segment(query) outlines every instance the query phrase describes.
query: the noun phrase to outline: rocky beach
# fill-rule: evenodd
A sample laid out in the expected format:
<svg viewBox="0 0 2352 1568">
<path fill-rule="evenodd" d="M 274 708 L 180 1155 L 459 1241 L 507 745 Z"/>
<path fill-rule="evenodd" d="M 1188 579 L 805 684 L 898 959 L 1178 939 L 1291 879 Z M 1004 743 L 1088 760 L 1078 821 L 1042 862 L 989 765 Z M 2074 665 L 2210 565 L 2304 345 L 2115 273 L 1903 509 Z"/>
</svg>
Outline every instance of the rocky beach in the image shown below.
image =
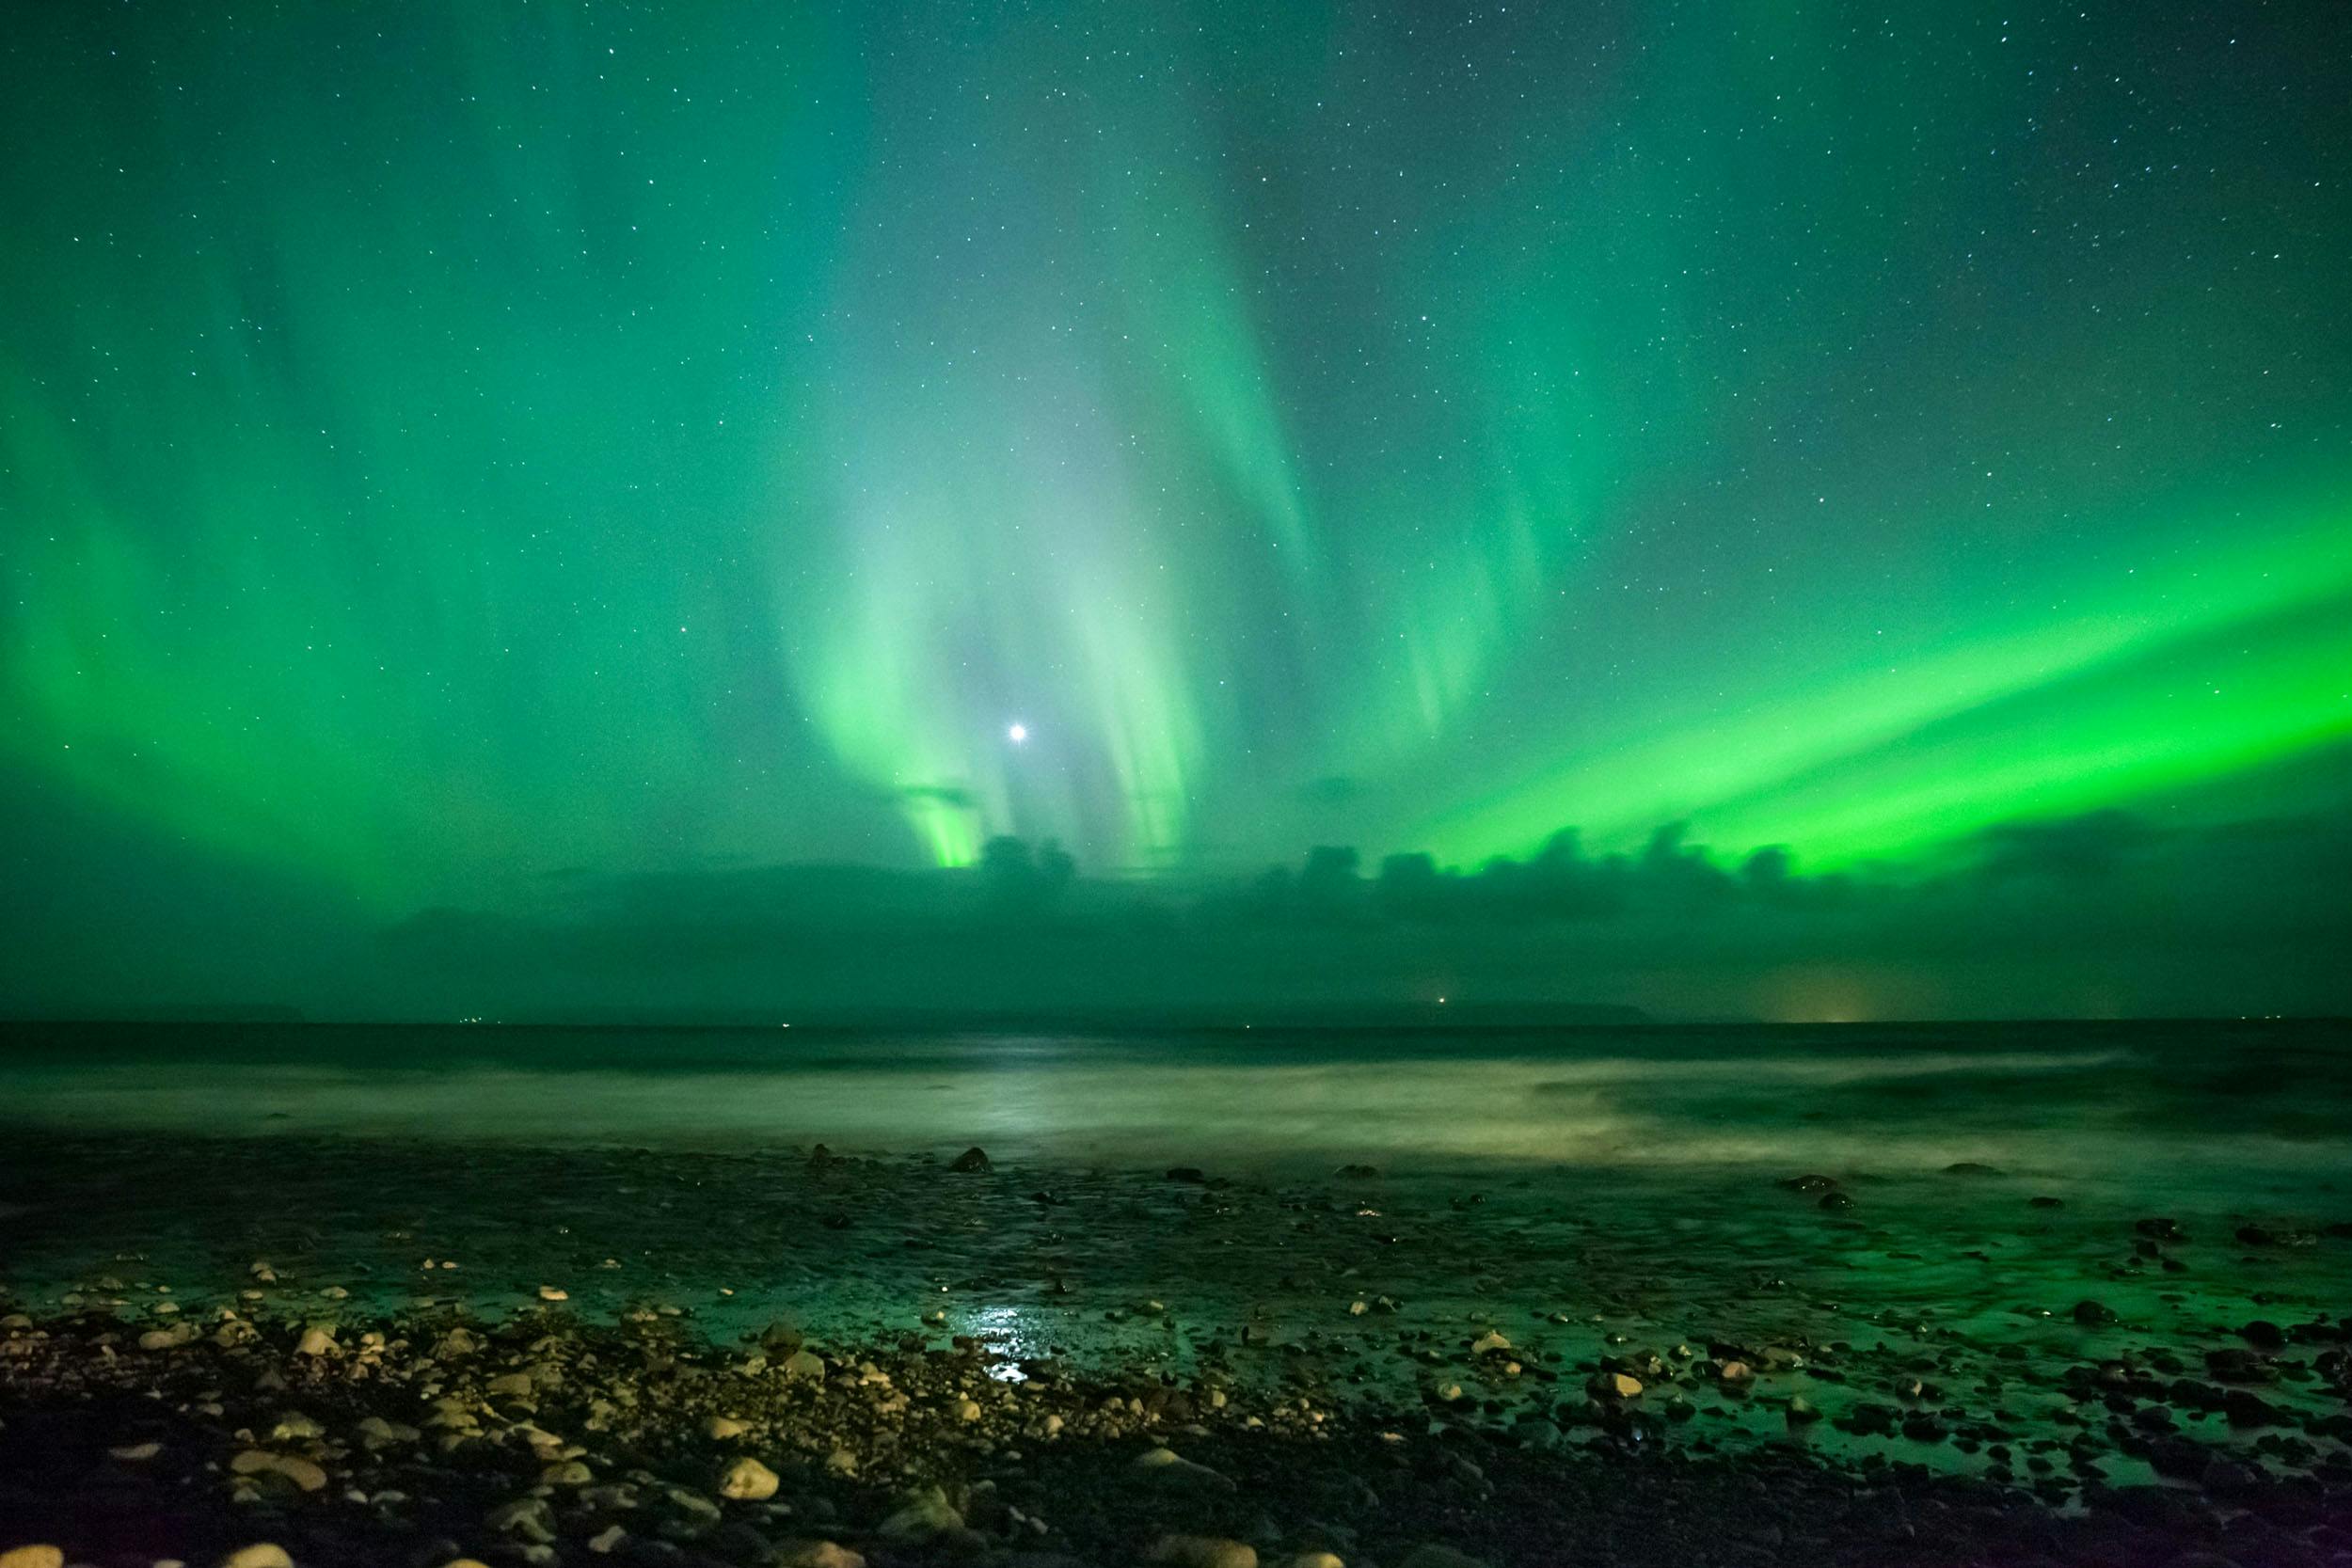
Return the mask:
<svg viewBox="0 0 2352 1568">
<path fill-rule="evenodd" d="M 2121 1194 L 1960 1161 L 1900 1178 L 1860 1157 L 1838 1170 L 1648 1172 L 1457 1163 L 1246 1170 L 1064 1164 L 943 1147 L 894 1153 L 560 1147 L 265 1131 L 207 1138 L 51 1127 L 18 1134 L 4 1193 L 6 1319 L 0 1326 L 0 1546 L 6 1565 L 632 1563 L 835 1568 L 928 1564 L 1517 1568 L 1556 1563 L 2340 1564 L 2352 1561 L 2352 1227 L 2338 1193 L 2147 1212 Z"/>
</svg>

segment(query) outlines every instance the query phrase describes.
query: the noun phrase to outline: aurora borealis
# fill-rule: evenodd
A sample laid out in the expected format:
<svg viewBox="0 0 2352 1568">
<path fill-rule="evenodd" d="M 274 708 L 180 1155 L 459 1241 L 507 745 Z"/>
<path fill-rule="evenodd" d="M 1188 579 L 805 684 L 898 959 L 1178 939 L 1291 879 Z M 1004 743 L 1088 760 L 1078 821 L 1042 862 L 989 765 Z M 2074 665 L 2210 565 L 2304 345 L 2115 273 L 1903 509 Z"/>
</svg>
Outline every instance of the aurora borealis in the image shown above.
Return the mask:
<svg viewBox="0 0 2352 1568">
<path fill-rule="evenodd" d="M 1243 877 L 1327 843 L 1471 871 L 1576 829 L 1591 852 L 1636 851 L 1668 822 L 1732 862 L 1780 846 L 1804 873 L 1936 877 L 2004 827 L 2118 811 L 2183 832 L 2343 811 L 2352 799 L 2352 14 L 2338 7 L 1682 5 L 881 4 L 442 4 L 246 13 L 210 5 L 44 6 L 0 41 L 0 699 L 14 861 L 32 887 L 162 857 L 373 930 L 436 910 L 540 910 L 564 878 L 662 877 L 763 866 L 966 867 L 996 835 L 1059 843 L 1089 875 L 1135 883 Z M 79 890 L 40 906 L 54 950 L 125 940 Z"/>
</svg>

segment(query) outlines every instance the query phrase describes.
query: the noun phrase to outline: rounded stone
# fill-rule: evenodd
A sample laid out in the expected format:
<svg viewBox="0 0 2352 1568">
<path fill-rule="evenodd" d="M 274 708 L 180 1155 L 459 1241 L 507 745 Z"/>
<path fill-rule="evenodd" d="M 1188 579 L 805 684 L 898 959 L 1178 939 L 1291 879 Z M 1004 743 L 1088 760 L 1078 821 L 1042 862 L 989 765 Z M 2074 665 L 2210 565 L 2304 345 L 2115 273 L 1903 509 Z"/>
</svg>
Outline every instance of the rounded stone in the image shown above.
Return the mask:
<svg viewBox="0 0 2352 1568">
<path fill-rule="evenodd" d="M 773 1497 L 781 1482 L 777 1474 L 758 1461 L 748 1456 L 738 1460 L 723 1472 L 720 1486 L 721 1495 L 732 1500 L 759 1501 Z"/>
</svg>

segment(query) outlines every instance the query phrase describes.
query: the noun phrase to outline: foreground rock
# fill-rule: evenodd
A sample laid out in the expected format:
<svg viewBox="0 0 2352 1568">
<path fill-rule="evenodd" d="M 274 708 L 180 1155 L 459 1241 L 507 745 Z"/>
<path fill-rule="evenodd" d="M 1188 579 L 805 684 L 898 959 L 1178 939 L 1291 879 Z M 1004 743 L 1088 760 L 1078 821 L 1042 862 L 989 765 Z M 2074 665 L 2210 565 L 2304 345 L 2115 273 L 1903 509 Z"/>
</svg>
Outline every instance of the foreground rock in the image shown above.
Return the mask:
<svg viewBox="0 0 2352 1568">
<path fill-rule="evenodd" d="M 442 1568 L 449 1563 L 661 1562 L 675 1568 L 1530 1568 L 1589 1560 L 1605 1540 L 1612 1566 L 1911 1563 L 2225 1561 L 2338 1568 L 2352 1507 L 2352 1472 L 2322 1463 L 2291 1486 L 2177 1434 L 2140 1446 L 2187 1490 L 2088 1486 L 2075 1513 L 2057 1513 L 2026 1492 L 1886 1464 L 1852 1471 L 1789 1448 L 1728 1455 L 1658 1451 L 1688 1387 L 1730 1388 L 1787 1375 L 1801 1356 L 1772 1345 L 1613 1356 L 1618 1366 L 1549 1385 L 1539 1418 L 1489 1427 L 1468 1389 L 1438 1414 L 1350 1407 L 1204 1370 L 1182 1378 L 1156 1365 L 1080 1376 L 1041 1363 L 1018 1368 L 976 1344 L 806 1348 L 792 1331 L 768 1337 L 785 1361 L 701 1340 L 657 1312 L 610 1329 L 535 1308 L 488 1326 L 441 1313 L 338 1325 L 336 1358 L 306 1354 L 307 1323 L 254 1321 L 251 1337 L 201 1336 L 162 1356 L 121 1353 L 133 1340 L 107 1313 L 9 1319 L 0 1353 L 0 1517 L 17 1536 L 0 1568 L 179 1560 L 204 1568 Z M 1950 1395 L 1915 1379 L 1892 1405 L 1865 1402 L 1836 1422 L 1840 1432 L 1904 1432 L 1915 1442 L 1979 1442 L 1931 1408 Z M 1489 1386 L 1549 1370 L 1490 1329 L 1455 1346 Z M 2124 1387 L 2163 1392 L 2118 1362 L 2085 1373 L 2084 1394 L 2101 1409 Z M 1792 1431 L 1820 1414 L 1803 1395 L 1770 1396 Z M 2248 1378 L 2271 1369 L 2242 1350 L 2225 1367 Z M 2215 1409 L 2259 1399 L 2242 1386 L 2212 1393 Z"/>
</svg>

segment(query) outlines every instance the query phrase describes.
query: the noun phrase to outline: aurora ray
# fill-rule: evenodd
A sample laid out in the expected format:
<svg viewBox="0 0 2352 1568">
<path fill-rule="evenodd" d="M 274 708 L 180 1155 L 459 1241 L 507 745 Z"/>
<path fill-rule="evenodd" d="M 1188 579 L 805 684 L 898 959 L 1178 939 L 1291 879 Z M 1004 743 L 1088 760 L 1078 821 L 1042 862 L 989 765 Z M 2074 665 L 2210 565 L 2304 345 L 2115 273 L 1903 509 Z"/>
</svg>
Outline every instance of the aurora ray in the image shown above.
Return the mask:
<svg viewBox="0 0 2352 1568">
<path fill-rule="evenodd" d="M 814 862 L 962 867 L 997 834 L 1057 842 L 1102 874 L 1247 871 L 1322 842 L 1472 867 L 1577 828 L 1597 847 L 1631 847 L 1671 820 L 1727 856 L 1785 845 L 1801 866 L 1933 866 L 1952 845 L 2012 819 L 2172 804 L 2336 754 L 2352 733 L 2352 336 L 2344 333 L 2352 127 L 2323 62 L 2352 53 L 2352 21 L 2312 8 L 2155 29 L 2141 14 L 1712 5 L 1436 13 L 1418 6 L 1061 5 L 955 15 L 923 5 L 714 7 L 662 24 L 579 5 L 422 4 L 387 32 L 353 18 L 46 8 L 4 55 L 0 340 L 0 752 L 18 784 L 392 917 L 422 907 L 530 901 L 550 872 Z"/>
</svg>

